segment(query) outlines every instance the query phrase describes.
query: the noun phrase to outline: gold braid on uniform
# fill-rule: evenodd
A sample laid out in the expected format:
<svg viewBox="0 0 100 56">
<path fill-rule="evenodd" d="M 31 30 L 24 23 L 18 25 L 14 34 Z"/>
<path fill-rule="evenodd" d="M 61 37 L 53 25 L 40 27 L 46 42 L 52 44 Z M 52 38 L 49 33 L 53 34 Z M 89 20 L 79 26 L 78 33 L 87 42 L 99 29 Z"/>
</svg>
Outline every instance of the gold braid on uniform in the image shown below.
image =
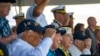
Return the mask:
<svg viewBox="0 0 100 56">
<path fill-rule="evenodd" d="M 70 56 L 69 52 L 65 49 L 62 47 L 59 48 L 64 52 L 65 56 Z"/>
<path fill-rule="evenodd" d="M 4 56 L 4 54 L 1 48 L 0 50 L 0 56 Z"/>
</svg>

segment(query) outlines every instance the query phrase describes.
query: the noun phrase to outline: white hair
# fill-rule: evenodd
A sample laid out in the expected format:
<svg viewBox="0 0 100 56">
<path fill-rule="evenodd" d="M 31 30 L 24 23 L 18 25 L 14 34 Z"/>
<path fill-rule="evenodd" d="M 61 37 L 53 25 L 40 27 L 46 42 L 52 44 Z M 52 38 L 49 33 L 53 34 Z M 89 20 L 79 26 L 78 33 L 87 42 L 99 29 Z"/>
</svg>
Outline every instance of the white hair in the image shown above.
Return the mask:
<svg viewBox="0 0 100 56">
<path fill-rule="evenodd" d="M 19 38 L 23 38 L 23 33 L 25 32 L 23 32 L 17 35 Z"/>
<path fill-rule="evenodd" d="M 17 35 L 19 38 L 23 38 L 23 36 L 24 32 L 21 33 Z M 29 32 L 34 32 L 31 30 L 29 30 Z"/>
</svg>

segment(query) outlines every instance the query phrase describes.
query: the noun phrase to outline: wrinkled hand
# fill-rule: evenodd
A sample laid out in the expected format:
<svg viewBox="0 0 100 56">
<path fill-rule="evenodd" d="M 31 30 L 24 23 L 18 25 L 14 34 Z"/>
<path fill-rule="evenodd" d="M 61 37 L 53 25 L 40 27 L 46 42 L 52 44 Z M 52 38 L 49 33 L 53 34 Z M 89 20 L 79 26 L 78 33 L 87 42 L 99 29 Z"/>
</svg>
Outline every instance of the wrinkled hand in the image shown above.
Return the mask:
<svg viewBox="0 0 100 56">
<path fill-rule="evenodd" d="M 84 39 L 85 47 L 86 48 L 90 49 L 91 47 L 92 40 L 89 38 L 85 40 Z"/>
<path fill-rule="evenodd" d="M 54 38 L 56 34 L 56 30 L 51 28 L 49 28 L 45 30 L 44 37 L 51 37 L 53 39 Z"/>
<path fill-rule="evenodd" d="M 66 13 L 65 16 L 64 26 L 69 25 L 70 19 L 69 15 Z"/>
</svg>

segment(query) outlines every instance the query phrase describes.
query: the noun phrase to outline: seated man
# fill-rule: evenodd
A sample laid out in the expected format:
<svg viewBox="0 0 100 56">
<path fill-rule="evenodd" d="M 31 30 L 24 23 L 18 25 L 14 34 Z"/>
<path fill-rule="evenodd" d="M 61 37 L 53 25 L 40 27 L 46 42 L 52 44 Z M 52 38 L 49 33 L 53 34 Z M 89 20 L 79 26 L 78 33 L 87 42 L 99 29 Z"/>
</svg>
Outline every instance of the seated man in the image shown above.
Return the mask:
<svg viewBox="0 0 100 56">
<path fill-rule="evenodd" d="M 74 35 L 73 38 L 74 36 L 73 44 L 70 46 L 69 51 L 70 52 L 72 56 L 91 56 L 90 47 L 91 49 L 91 39 L 89 38 L 83 37 L 79 37 L 79 35 Z"/>
<path fill-rule="evenodd" d="M 30 19 L 26 19 L 24 20 L 18 25 L 17 30 L 18 37 L 17 38 L 13 43 L 8 46 L 9 52 L 10 52 L 10 56 L 46 56 L 53 42 L 52 39 L 55 37 L 56 31 L 57 30 L 49 28 L 45 30 L 45 28 L 41 27 L 38 23 Z M 44 36 L 43 38 L 42 32 L 44 32 Z"/>
</svg>

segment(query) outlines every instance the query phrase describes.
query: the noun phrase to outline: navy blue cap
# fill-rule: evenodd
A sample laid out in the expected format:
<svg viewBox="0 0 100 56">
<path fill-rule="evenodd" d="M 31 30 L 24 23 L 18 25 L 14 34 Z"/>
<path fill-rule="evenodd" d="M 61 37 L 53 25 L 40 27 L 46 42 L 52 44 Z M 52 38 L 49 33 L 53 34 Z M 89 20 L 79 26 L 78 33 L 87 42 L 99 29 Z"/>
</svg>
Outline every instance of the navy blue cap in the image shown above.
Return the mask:
<svg viewBox="0 0 100 56">
<path fill-rule="evenodd" d="M 11 3 L 15 3 L 17 1 L 15 0 L 0 0 L 0 4 L 2 2 L 6 3 L 10 2 Z"/>
<path fill-rule="evenodd" d="M 45 28 L 41 27 L 37 22 L 31 19 L 26 19 L 24 20 L 18 25 L 17 30 L 17 34 L 19 34 L 25 31 L 26 30 L 31 30 L 42 33 L 43 32 L 45 31 Z"/>
<path fill-rule="evenodd" d="M 74 41 L 76 39 L 80 40 L 84 40 L 88 38 L 85 36 L 86 35 L 81 32 L 83 31 L 76 31 L 78 32 L 74 32 L 73 37 L 74 35 Z"/>
<path fill-rule="evenodd" d="M 56 33 L 61 33 L 59 34 L 64 35 L 66 32 L 66 30 L 57 28 L 53 25 L 48 25 L 44 27 L 47 28 L 52 28 L 56 29 Z"/>
</svg>

